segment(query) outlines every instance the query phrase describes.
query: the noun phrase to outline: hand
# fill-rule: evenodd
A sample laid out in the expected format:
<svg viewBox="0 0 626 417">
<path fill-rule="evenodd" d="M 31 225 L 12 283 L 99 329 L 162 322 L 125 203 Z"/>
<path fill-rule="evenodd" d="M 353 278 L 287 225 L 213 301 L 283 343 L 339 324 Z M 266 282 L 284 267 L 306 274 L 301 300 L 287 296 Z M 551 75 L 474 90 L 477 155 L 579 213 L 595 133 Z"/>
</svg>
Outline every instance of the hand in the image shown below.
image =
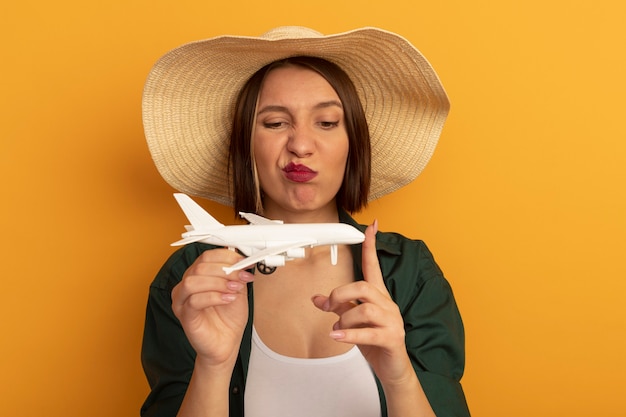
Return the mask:
<svg viewBox="0 0 626 417">
<path fill-rule="evenodd" d="M 237 253 L 226 249 L 207 250 L 187 269 L 181 281 L 172 291 L 172 309 L 182 325 L 186 335 L 197 354 L 207 365 L 222 365 L 230 362 L 234 365 L 242 336 L 248 318 L 247 283 L 253 281 L 253 275 L 245 271 L 235 271 L 227 275 L 222 268 L 231 265 L 242 258 Z"/>
<path fill-rule="evenodd" d="M 376 221 L 366 229 L 363 247 L 362 262 L 364 281 L 358 281 L 334 289 L 329 296 L 317 295 L 312 298 L 314 304 L 323 311 L 333 312 L 340 317 L 334 326 L 330 336 L 338 341 L 357 345 L 382 383 L 399 383 L 406 378 L 413 377 L 414 373 L 406 350 L 403 318 L 398 308 L 385 287 L 376 252 L 375 237 L 378 226 Z"/>
</svg>

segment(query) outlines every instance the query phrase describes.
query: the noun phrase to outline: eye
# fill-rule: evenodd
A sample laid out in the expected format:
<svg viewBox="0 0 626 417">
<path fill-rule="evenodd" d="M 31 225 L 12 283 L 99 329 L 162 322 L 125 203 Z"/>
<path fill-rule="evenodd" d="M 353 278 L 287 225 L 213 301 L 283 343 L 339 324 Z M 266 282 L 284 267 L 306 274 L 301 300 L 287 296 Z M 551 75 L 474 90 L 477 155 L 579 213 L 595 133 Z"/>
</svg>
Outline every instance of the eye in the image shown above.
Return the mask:
<svg viewBox="0 0 626 417">
<path fill-rule="evenodd" d="M 327 129 L 331 129 L 336 127 L 339 125 L 339 121 L 322 121 L 318 123 L 322 128 Z"/>
<path fill-rule="evenodd" d="M 286 122 L 280 121 L 275 121 L 273 122 L 263 122 L 263 126 L 268 129 L 279 129 L 285 126 L 286 126 Z"/>
</svg>

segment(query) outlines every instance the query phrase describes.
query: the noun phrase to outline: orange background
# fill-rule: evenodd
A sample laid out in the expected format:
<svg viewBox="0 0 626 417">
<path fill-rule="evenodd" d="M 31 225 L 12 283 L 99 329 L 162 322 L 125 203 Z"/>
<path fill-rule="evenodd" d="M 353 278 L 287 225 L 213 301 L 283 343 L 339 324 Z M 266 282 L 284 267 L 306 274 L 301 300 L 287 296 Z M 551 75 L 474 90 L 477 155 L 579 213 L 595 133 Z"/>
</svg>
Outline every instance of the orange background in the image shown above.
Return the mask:
<svg viewBox="0 0 626 417">
<path fill-rule="evenodd" d="M 1 224 L 3 277 L 0 310 L 0 410 L 6 416 L 136 416 L 148 389 L 138 360 L 148 284 L 171 250 L 168 244 L 179 237 L 185 219 L 152 164 L 143 138 L 140 109 L 142 86 L 149 69 L 160 55 L 181 43 L 226 33 L 257 35 L 274 26 L 287 24 L 306 25 L 331 34 L 370 24 L 401 33 L 419 47 L 439 73 L 452 101 L 452 110 L 436 153 L 421 178 L 402 190 L 378 201 L 357 217 L 366 223 L 378 217 L 382 228 L 426 240 L 453 286 L 466 323 L 468 360 L 464 385 L 473 416 L 622 416 L 626 407 L 624 392 L 626 330 L 624 238 L 626 234 L 626 109 L 624 1 L 545 0 L 412 2 L 404 0 L 322 0 L 295 5 L 292 0 L 218 2 L 133 0 L 36 2 L 27 0 L 3 5 L 0 28 L 0 132 Z M 229 210 L 212 203 L 203 204 L 225 223 L 233 220 Z"/>
</svg>

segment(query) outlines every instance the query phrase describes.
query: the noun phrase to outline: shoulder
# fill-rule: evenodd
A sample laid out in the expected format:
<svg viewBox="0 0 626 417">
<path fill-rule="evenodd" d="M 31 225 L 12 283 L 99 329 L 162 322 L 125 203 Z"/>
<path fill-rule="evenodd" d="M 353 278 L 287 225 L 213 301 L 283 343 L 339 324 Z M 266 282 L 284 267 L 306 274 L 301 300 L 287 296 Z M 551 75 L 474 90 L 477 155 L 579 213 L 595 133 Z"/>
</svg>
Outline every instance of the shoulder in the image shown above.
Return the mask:
<svg viewBox="0 0 626 417">
<path fill-rule="evenodd" d="M 439 278 L 443 278 L 443 274 L 426 244 L 421 240 L 411 239 L 399 233 L 387 232 L 379 232 L 377 235 L 377 251 L 383 275 L 389 279 L 401 279 L 405 281 L 410 281 L 410 285 L 420 287 L 430 280 Z"/>
<path fill-rule="evenodd" d="M 424 241 L 407 237 L 399 233 L 379 231 L 376 236 L 376 247 L 382 273 L 389 285 L 394 284 L 413 288 L 422 286 L 428 281 L 434 279 L 443 279 L 443 274 L 436 262 L 431 252 Z M 364 232 L 366 226 L 359 224 L 350 216 L 343 211 L 340 215 L 340 221 L 351 225 Z M 360 246 L 355 248 L 355 259 L 361 259 Z"/>
<path fill-rule="evenodd" d="M 414 322 L 416 317 L 432 317 L 435 310 L 445 309 L 456 316 L 454 298 L 450 286 L 443 273 L 426 244 L 421 240 L 411 239 L 397 233 L 377 233 L 377 253 L 382 274 L 387 288 L 392 298 L 399 307 L 406 322 Z"/>
</svg>

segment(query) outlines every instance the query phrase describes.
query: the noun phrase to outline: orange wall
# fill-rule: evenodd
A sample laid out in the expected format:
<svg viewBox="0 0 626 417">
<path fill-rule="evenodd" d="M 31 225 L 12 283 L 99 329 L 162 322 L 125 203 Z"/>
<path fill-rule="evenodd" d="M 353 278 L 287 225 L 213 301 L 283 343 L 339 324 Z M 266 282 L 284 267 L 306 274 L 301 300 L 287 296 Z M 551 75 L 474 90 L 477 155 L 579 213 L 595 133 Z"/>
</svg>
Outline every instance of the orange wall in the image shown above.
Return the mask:
<svg viewBox="0 0 626 417">
<path fill-rule="evenodd" d="M 1 227 L 3 276 L 0 309 L 0 410 L 6 416 L 134 416 L 148 390 L 138 361 L 147 286 L 167 255 L 185 220 L 151 162 L 142 134 L 140 100 L 144 79 L 154 61 L 167 50 L 184 42 L 225 33 L 256 35 L 278 24 L 308 25 L 330 34 L 369 24 L 399 32 L 415 43 L 435 65 L 451 97 L 452 111 L 434 158 L 422 176 L 410 186 L 377 202 L 358 217 L 367 222 L 378 216 L 382 227 L 426 240 L 452 283 L 466 322 L 468 363 L 464 385 L 474 416 L 623 416 L 626 334 L 624 238 L 626 231 L 625 31 L 623 1 L 542 0 L 413 2 L 405 1 L 321 0 L 296 6 L 292 0 L 222 2 L 134 0 L 33 2 L 28 0 L 3 6 L 0 28 L 2 47 L 0 71 L 0 176 L 2 183 Z M 227 209 L 205 203 L 225 223 L 232 219 Z"/>
</svg>

